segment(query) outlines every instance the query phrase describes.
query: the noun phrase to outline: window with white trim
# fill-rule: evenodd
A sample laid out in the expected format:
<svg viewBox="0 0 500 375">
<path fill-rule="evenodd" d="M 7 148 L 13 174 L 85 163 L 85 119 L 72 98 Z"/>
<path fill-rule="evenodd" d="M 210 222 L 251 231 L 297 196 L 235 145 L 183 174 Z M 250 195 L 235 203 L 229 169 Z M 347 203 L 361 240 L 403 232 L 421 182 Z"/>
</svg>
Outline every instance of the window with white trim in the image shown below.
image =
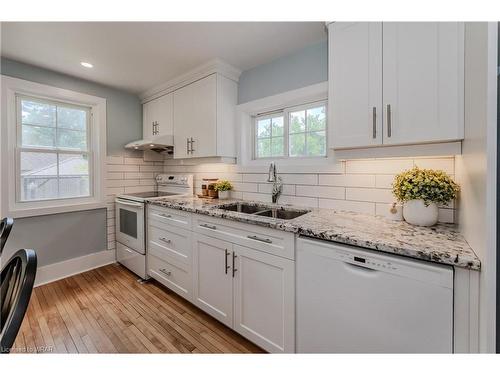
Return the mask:
<svg viewBox="0 0 500 375">
<path fill-rule="evenodd" d="M 1 153 L 1 185 L 0 204 L 3 216 L 24 217 L 102 208 L 106 206 L 105 175 L 106 137 L 106 99 L 104 98 L 11 77 L 0 75 L 1 85 L 0 99 L 2 112 L 0 133 Z"/>
<path fill-rule="evenodd" d="M 287 158 L 326 157 L 327 149 L 327 139 L 326 102 L 316 102 L 304 105 L 286 108 L 281 111 L 255 116 L 254 129 L 254 159 L 279 158 Z"/>
<path fill-rule="evenodd" d="M 88 197 L 92 195 L 92 176 L 90 172 L 91 142 L 89 135 L 91 110 L 89 107 L 26 96 L 17 96 L 16 100 L 17 104 L 17 190 L 16 198 L 20 202 Z"/>
</svg>

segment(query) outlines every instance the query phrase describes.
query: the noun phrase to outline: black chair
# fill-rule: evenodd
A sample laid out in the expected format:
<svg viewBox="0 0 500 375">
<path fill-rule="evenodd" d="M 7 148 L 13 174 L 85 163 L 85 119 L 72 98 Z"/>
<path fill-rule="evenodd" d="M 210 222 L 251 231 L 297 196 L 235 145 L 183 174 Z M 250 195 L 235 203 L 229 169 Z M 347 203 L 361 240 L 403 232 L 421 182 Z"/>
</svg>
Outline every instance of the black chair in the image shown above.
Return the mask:
<svg viewBox="0 0 500 375">
<path fill-rule="evenodd" d="M 36 274 L 37 264 L 37 258 L 34 250 L 26 249 L 21 249 L 16 252 L 1 271 L 0 286 L 0 353 L 9 353 L 14 343 L 26 312 L 30 299 Z"/>
<path fill-rule="evenodd" d="M 0 256 L 3 251 L 6 242 L 12 228 L 14 222 L 12 218 L 5 217 L 7 218 L 3 218 L 0 224 Z"/>
</svg>

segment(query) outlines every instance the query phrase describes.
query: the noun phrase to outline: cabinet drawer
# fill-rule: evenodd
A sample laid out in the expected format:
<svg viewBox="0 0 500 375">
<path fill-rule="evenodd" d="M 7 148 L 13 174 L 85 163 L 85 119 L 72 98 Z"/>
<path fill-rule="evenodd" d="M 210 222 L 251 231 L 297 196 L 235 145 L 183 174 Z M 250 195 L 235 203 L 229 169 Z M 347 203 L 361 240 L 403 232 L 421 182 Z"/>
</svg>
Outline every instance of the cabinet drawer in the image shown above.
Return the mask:
<svg viewBox="0 0 500 375">
<path fill-rule="evenodd" d="M 191 231 L 182 229 L 168 225 L 156 220 L 149 220 L 148 231 L 148 251 L 153 252 L 160 258 L 162 259 L 166 256 L 188 265 L 192 263 L 191 235 Z"/>
<path fill-rule="evenodd" d="M 153 278 L 162 284 L 175 292 L 184 298 L 190 301 L 192 300 L 192 276 L 191 269 L 184 269 L 180 267 L 172 262 L 168 262 L 153 255 L 148 253 L 148 274 Z"/>
<path fill-rule="evenodd" d="M 191 213 L 152 205 L 148 205 L 148 220 L 155 220 L 161 223 L 178 227 L 190 230 L 191 228 Z M 165 228 L 169 228 L 166 225 Z"/>
<path fill-rule="evenodd" d="M 282 257 L 294 260 L 294 243 L 295 239 L 293 233 L 262 227 L 256 225 L 248 224 L 201 215 L 193 215 L 193 231 L 203 234 L 248 247 Z"/>
<path fill-rule="evenodd" d="M 130 270 L 142 278 L 147 280 L 146 269 L 146 256 L 137 252 L 118 242 L 116 242 L 116 260 Z"/>
</svg>

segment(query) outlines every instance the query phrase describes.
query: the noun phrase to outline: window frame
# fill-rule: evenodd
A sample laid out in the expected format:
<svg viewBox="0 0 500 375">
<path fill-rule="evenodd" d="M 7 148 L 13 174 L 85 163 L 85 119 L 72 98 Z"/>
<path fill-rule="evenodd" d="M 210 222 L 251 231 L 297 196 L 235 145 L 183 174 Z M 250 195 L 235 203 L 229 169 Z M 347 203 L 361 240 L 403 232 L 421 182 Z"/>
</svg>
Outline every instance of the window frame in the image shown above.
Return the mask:
<svg viewBox="0 0 500 375">
<path fill-rule="evenodd" d="M 91 134 L 92 130 L 92 107 L 80 105 L 72 102 L 65 102 L 58 100 L 51 100 L 31 95 L 32 96 L 18 94 L 16 97 L 16 151 L 15 155 L 16 173 L 16 203 L 47 201 L 54 201 L 86 198 L 94 196 L 94 179 L 93 152 L 94 146 Z M 59 187 L 59 155 L 87 155 L 88 164 L 89 188 L 89 195 L 59 198 L 50 198 L 30 200 L 22 200 L 21 187 L 21 152 L 53 153 L 57 155 L 58 185 Z M 21 103 L 23 99 L 31 100 L 36 102 L 79 109 L 84 109 L 87 113 L 85 133 L 87 146 L 85 150 L 79 150 L 67 148 L 61 148 L 57 146 L 51 147 L 46 147 L 22 146 L 22 105 Z M 59 127 L 56 119 L 55 134 L 55 139 L 57 143 L 57 130 Z"/>
<path fill-rule="evenodd" d="M 106 207 L 105 184 L 106 138 L 106 99 L 99 97 L 6 76 L 1 75 L 2 91 L 1 103 L 2 107 L 0 152 L 1 156 L 0 198 L 0 209 L 2 216 L 21 217 L 27 217 L 66 212 L 71 212 Z M 21 182 L 20 167 L 20 157 L 23 150 L 27 151 L 64 154 L 77 154 L 81 155 L 87 153 L 89 166 L 89 196 L 68 197 L 21 201 L 20 186 Z M 46 148 L 40 147 L 21 146 L 22 122 L 19 110 L 20 100 L 25 97 L 42 102 L 59 103 L 65 106 L 72 106 L 89 108 L 89 115 L 87 119 L 87 150 L 81 150 L 53 147 Z"/>
<path fill-rule="evenodd" d="M 319 100 L 283 108 L 270 112 L 260 113 L 252 117 L 252 161 L 287 160 L 297 160 L 301 159 L 318 160 L 324 159 L 328 157 L 328 137 L 329 133 L 328 128 L 329 125 L 327 111 L 328 111 L 327 100 Z M 290 134 L 289 130 L 290 120 L 290 113 L 315 108 L 325 106 L 325 155 L 309 155 L 291 156 L 289 153 L 289 144 Z M 279 117 L 280 113 L 283 117 L 284 135 L 284 156 L 257 157 L 257 125 L 259 120 L 270 118 Z M 306 145 L 307 143 L 307 130 L 306 133 Z"/>
</svg>

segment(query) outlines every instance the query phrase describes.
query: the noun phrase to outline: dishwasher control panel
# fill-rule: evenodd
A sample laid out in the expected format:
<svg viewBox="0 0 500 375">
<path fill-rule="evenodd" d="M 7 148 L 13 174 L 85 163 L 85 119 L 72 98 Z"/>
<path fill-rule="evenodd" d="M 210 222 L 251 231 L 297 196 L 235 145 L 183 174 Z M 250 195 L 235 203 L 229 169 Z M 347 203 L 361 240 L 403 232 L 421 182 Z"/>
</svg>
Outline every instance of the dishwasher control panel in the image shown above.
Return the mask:
<svg viewBox="0 0 500 375">
<path fill-rule="evenodd" d="M 340 253 L 339 257 L 342 261 L 363 267 L 372 269 L 383 270 L 398 270 L 397 265 L 392 262 L 378 259 L 366 256 L 355 255 L 351 253 Z"/>
</svg>

